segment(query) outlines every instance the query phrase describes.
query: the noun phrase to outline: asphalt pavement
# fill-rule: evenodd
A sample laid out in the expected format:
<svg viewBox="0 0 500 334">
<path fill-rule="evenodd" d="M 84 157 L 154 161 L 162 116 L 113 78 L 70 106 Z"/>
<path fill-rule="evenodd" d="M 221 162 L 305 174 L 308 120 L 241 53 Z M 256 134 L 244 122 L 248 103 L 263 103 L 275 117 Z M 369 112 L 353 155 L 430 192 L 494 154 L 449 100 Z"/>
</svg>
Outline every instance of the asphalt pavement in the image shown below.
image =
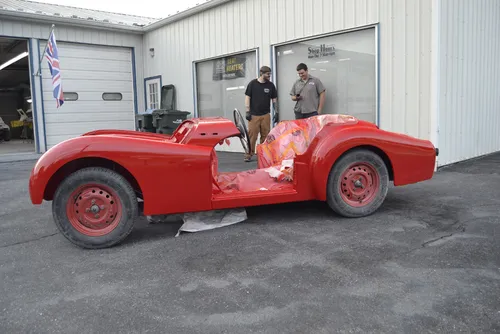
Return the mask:
<svg viewBox="0 0 500 334">
<path fill-rule="evenodd" d="M 339 218 L 325 204 L 315 202 L 250 208 L 246 222 L 214 230 L 175 236 L 182 222 L 151 224 L 141 217 L 136 228 L 124 243 L 114 248 L 92 251 L 75 247 L 59 234 L 52 220 L 50 202 L 36 208 L 29 201 L 27 183 L 33 161 L 0 164 L 0 333 L 344 333 L 399 333 L 466 332 L 487 333 L 500 332 L 500 153 L 440 170 L 432 180 L 410 186 L 391 188 L 383 206 L 376 214 L 360 219 Z M 256 165 L 242 163 L 240 155 L 221 154 L 221 170 L 245 169 Z"/>
</svg>

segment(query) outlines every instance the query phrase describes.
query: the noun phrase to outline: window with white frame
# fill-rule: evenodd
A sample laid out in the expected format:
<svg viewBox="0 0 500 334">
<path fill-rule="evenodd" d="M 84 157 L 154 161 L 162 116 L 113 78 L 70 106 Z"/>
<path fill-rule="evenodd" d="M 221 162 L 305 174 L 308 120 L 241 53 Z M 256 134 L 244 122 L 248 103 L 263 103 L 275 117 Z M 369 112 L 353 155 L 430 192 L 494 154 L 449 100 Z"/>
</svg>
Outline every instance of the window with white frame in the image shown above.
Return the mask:
<svg viewBox="0 0 500 334">
<path fill-rule="evenodd" d="M 289 93 L 294 83 L 298 78 L 296 67 L 299 63 L 304 63 L 308 66 L 309 74 L 320 79 L 327 90 L 323 114 L 348 114 L 373 123 L 377 122 L 377 70 L 375 27 L 366 29 L 307 40 L 275 47 L 276 55 L 276 64 L 278 99 L 281 120 L 295 119 L 294 110 L 295 102 L 291 100 Z"/>
<path fill-rule="evenodd" d="M 250 51 L 225 57 L 197 62 L 196 69 L 197 107 L 200 117 L 205 117 L 222 116 L 233 120 L 233 111 L 236 107 L 240 112 L 244 113 L 245 109 L 245 89 L 249 82 L 256 77 L 257 67 L 257 55 L 255 51 Z"/>
<path fill-rule="evenodd" d="M 156 78 L 146 79 L 146 108 L 149 109 L 159 109 L 160 107 L 160 101 L 161 95 L 160 91 L 161 87 L 160 78 L 158 77 Z"/>
</svg>

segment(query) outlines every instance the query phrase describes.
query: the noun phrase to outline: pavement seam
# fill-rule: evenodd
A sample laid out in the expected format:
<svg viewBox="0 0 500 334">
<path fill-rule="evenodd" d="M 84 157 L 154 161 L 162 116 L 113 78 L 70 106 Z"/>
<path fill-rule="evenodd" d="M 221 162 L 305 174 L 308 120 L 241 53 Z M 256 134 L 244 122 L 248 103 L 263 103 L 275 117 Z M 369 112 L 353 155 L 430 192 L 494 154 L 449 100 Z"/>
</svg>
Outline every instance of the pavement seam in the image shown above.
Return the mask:
<svg viewBox="0 0 500 334">
<path fill-rule="evenodd" d="M 19 245 L 33 242 L 37 241 L 50 237 L 54 236 L 60 233 L 58 232 L 48 235 L 42 236 L 38 238 L 24 241 L 22 241 L 15 243 L 7 245 L 1 246 L 0 245 L 0 249 L 5 248 L 6 248 Z"/>
<path fill-rule="evenodd" d="M 38 160 L 38 158 L 36 159 L 26 159 L 14 160 L 0 161 L 0 164 L 14 163 L 23 162 L 34 162 Z"/>
</svg>

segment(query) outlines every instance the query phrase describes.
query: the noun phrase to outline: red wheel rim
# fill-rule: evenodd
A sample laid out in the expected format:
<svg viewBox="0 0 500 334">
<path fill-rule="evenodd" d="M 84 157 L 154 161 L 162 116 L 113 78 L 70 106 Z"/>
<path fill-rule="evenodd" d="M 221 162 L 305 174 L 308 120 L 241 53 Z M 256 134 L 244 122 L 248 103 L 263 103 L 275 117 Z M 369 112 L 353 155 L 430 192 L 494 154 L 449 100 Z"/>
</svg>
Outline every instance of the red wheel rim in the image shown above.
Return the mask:
<svg viewBox="0 0 500 334">
<path fill-rule="evenodd" d="M 106 235 L 115 229 L 118 225 L 122 216 L 122 204 L 115 191 L 106 186 L 98 184 L 87 184 L 77 188 L 69 197 L 66 210 L 68 219 L 71 225 L 79 232 L 85 235 L 96 237 Z"/>
<path fill-rule="evenodd" d="M 340 178 L 340 190 L 341 196 L 344 202 L 354 207 L 363 207 L 373 202 L 377 195 L 380 185 L 380 179 L 377 170 L 369 163 L 364 162 L 362 163 L 355 163 L 349 166 L 342 174 Z"/>
</svg>

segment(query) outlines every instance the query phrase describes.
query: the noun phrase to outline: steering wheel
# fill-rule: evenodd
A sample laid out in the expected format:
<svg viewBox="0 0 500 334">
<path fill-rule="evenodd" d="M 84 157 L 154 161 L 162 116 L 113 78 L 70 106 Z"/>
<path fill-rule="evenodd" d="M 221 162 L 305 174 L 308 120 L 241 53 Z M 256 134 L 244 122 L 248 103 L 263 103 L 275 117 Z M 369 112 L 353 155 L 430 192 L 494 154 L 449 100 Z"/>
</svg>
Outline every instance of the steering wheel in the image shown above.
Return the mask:
<svg viewBox="0 0 500 334">
<path fill-rule="evenodd" d="M 251 152 L 251 146 L 250 139 L 247 128 L 245 124 L 244 119 L 238 109 L 235 108 L 233 111 L 234 122 L 236 126 L 240 132 L 240 140 L 244 149 L 246 154 L 250 154 Z"/>
</svg>

